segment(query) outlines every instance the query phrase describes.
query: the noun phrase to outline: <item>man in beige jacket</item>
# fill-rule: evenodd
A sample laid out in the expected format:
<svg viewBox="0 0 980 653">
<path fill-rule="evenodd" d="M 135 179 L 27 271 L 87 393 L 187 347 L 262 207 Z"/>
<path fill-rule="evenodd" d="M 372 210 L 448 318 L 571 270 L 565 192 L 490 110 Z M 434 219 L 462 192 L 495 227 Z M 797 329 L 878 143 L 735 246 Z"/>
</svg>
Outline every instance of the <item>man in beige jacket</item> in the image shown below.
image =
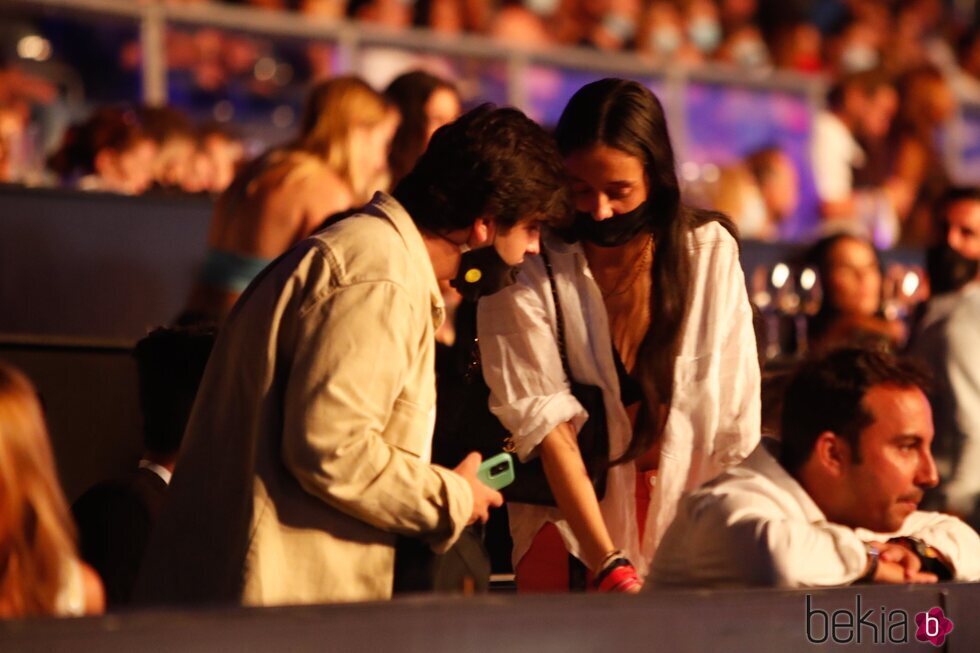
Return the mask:
<svg viewBox="0 0 980 653">
<path fill-rule="evenodd" d="M 481 457 L 473 452 L 453 471 L 429 463 L 435 407 L 434 333 L 445 316 L 438 280 L 456 277 L 461 260 L 481 252 L 460 274 L 469 282 L 494 279 L 538 247 L 538 226 L 543 217 L 567 215 L 569 205 L 559 155 L 548 134 L 518 111 L 482 107 L 439 130 L 416 167 L 389 196 L 381 193 L 354 215 L 329 224 L 269 265 L 244 293 L 220 333 L 197 398 L 171 488 L 170 500 L 157 525 L 143 567 L 136 596 L 149 603 L 223 602 L 268 605 L 385 599 L 391 594 L 395 537 L 399 534 L 421 537 L 440 553 L 450 547 L 467 524 L 488 517 L 488 508 L 503 503 L 500 494 L 482 485 L 475 476 Z"/>
</svg>

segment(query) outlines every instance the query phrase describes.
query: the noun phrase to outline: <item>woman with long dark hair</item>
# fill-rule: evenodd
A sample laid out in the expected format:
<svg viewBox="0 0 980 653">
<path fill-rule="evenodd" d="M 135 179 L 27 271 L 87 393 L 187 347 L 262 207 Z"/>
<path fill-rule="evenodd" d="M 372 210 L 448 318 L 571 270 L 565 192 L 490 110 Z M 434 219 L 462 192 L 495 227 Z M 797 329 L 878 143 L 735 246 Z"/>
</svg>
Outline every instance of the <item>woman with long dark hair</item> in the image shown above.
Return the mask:
<svg viewBox="0 0 980 653">
<path fill-rule="evenodd" d="M 806 253 L 806 262 L 817 270 L 822 286 L 823 296 L 819 310 L 809 322 L 809 337 L 811 349 L 822 351 L 850 345 L 883 346 L 887 348 L 898 348 L 905 342 L 906 329 L 902 321 L 886 319 L 883 309 L 883 278 L 881 262 L 877 251 L 869 240 L 849 233 L 840 233 L 825 237 L 813 245 Z"/>
<path fill-rule="evenodd" d="M 453 83 L 422 70 L 414 70 L 403 74 L 393 80 L 384 93 L 387 100 L 399 110 L 401 121 L 392 139 L 388 162 L 393 187 L 410 171 L 427 146 L 434 132 L 440 127 L 456 119 L 462 111 L 459 95 Z"/>
<path fill-rule="evenodd" d="M 509 504 L 518 590 L 542 591 L 567 589 L 576 563 L 567 557 L 566 550 L 588 569 L 598 589 L 635 591 L 684 491 L 692 489 L 746 456 L 759 440 L 759 372 L 751 314 L 732 225 L 724 216 L 683 206 L 662 105 L 650 91 L 632 80 L 604 79 L 585 86 L 573 96 L 561 117 L 555 133 L 570 180 L 577 217 L 568 233 L 549 232 L 542 237 L 543 257 L 527 258 L 517 285 L 479 301 L 478 330 L 484 375 L 491 390 L 491 409 L 512 434 L 520 458 L 540 456 L 558 508 Z M 588 416 L 572 395 L 560 360 L 549 266 L 563 317 L 563 338 L 573 380 L 602 387 L 610 444 L 610 465 L 604 497 L 597 499 L 577 445 L 576 433 Z"/>
</svg>

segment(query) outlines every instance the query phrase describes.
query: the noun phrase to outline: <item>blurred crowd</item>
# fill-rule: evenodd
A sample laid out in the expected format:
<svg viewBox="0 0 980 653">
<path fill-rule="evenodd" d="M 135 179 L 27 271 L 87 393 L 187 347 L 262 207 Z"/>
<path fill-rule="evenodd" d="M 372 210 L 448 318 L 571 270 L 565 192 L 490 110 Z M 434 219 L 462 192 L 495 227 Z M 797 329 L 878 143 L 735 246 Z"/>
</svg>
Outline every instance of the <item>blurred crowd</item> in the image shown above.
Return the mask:
<svg viewBox="0 0 980 653">
<path fill-rule="evenodd" d="M 929 61 L 950 70 L 959 65 L 975 91 L 980 91 L 975 77 L 980 73 L 980 46 L 968 23 L 974 19 L 972 3 L 937 0 L 499 0 L 495 2 L 465 0 L 230 0 L 226 4 L 242 4 L 264 9 L 294 11 L 327 19 L 349 18 L 391 29 L 424 27 L 443 34 L 471 33 L 484 35 L 511 46 L 541 48 L 556 46 L 585 46 L 608 50 L 634 51 L 659 62 L 695 65 L 714 60 L 751 68 L 774 67 L 806 73 L 859 71 L 881 66 L 896 74 Z M 173 4 L 193 4 L 207 0 L 167 0 Z"/>
<path fill-rule="evenodd" d="M 494 2 L 470 0 L 237 0 L 233 3 L 273 10 L 287 10 L 327 19 L 350 18 L 388 29 L 424 27 L 443 34 L 478 33 L 511 47 L 542 48 L 557 46 L 586 46 L 603 50 L 635 52 L 655 63 L 695 66 L 707 62 L 722 62 L 752 69 L 778 68 L 803 73 L 844 73 L 882 66 L 895 75 L 929 61 L 955 76 L 965 92 L 980 94 L 980 43 L 970 26 L 972 3 L 953 3 L 936 0 L 501 0 Z M 241 50 L 226 52 L 229 60 L 240 56 Z M 204 0 L 168 0 L 173 3 L 187 4 Z"/>
</svg>

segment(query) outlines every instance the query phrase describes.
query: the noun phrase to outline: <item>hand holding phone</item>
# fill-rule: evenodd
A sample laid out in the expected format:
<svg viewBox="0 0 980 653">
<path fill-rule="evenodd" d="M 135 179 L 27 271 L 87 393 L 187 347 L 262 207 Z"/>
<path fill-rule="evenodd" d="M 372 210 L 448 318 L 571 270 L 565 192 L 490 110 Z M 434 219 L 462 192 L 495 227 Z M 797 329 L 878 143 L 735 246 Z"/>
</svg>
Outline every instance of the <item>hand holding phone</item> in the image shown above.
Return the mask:
<svg viewBox="0 0 980 653">
<path fill-rule="evenodd" d="M 503 452 L 484 461 L 478 468 L 477 477 L 480 481 L 492 489 L 499 490 L 511 484 L 515 479 L 513 460 L 509 453 Z"/>
</svg>

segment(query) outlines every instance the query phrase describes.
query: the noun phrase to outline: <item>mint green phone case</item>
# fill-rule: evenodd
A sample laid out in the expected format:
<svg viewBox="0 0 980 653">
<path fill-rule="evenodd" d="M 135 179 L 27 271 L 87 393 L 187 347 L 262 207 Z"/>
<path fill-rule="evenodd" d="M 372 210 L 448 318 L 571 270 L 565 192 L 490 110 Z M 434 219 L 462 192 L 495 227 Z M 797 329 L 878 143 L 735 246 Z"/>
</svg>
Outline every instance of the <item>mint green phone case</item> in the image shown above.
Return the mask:
<svg viewBox="0 0 980 653">
<path fill-rule="evenodd" d="M 484 461 L 480 466 L 477 473 L 477 477 L 486 485 L 496 490 L 499 490 L 511 484 L 515 479 L 515 475 L 512 457 L 509 453 L 503 452 Z"/>
</svg>

